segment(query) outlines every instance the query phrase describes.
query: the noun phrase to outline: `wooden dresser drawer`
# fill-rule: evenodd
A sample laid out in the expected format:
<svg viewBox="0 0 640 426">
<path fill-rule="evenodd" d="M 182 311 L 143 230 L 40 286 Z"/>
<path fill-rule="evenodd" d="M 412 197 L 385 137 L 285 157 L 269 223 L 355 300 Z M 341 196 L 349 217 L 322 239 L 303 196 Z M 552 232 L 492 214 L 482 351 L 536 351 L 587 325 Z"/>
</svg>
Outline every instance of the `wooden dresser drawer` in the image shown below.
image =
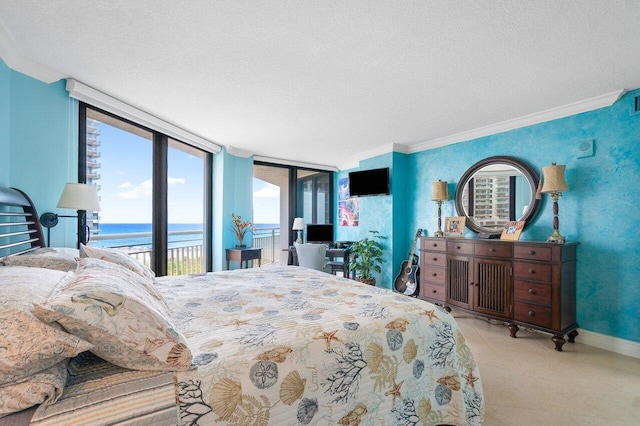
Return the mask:
<svg viewBox="0 0 640 426">
<path fill-rule="evenodd" d="M 479 256 L 483 256 L 505 258 L 510 258 L 512 254 L 512 244 L 477 244 L 475 247 L 475 255 Z"/>
<path fill-rule="evenodd" d="M 515 302 L 514 311 L 514 320 L 534 324 L 542 327 L 551 328 L 551 308 L 520 302 Z"/>
<path fill-rule="evenodd" d="M 552 248 L 539 245 L 516 245 L 514 248 L 514 258 L 517 259 L 533 260 L 546 261 L 551 261 L 552 257 Z"/>
<path fill-rule="evenodd" d="M 421 272 L 421 280 L 427 282 L 425 283 L 430 283 L 438 285 L 445 285 L 445 268 L 436 268 L 430 267 L 432 268 L 427 268 Z"/>
<path fill-rule="evenodd" d="M 537 283 L 525 281 L 515 280 L 514 286 L 515 292 L 515 300 L 529 302 L 547 306 L 551 306 L 551 287 L 549 284 Z"/>
<path fill-rule="evenodd" d="M 446 264 L 446 253 L 436 252 L 423 251 L 421 254 L 423 257 L 423 261 L 425 265 L 429 266 L 433 266 L 440 267 L 444 268 Z"/>
<path fill-rule="evenodd" d="M 516 261 L 518 262 L 514 262 L 514 277 L 517 279 L 533 280 L 543 282 L 551 282 L 552 274 L 552 264 L 545 264 L 522 262 Z"/>
<path fill-rule="evenodd" d="M 474 253 L 474 244 L 472 243 L 461 241 L 447 241 L 447 252 L 451 254 L 469 254 L 469 255 Z"/>
<path fill-rule="evenodd" d="M 445 301 L 445 289 L 444 285 L 438 285 L 434 284 L 424 283 L 422 287 L 420 292 L 422 296 L 428 298 L 443 302 Z"/>
<path fill-rule="evenodd" d="M 446 240 L 441 238 L 421 238 L 421 242 L 420 249 L 423 250 L 446 252 Z"/>
</svg>

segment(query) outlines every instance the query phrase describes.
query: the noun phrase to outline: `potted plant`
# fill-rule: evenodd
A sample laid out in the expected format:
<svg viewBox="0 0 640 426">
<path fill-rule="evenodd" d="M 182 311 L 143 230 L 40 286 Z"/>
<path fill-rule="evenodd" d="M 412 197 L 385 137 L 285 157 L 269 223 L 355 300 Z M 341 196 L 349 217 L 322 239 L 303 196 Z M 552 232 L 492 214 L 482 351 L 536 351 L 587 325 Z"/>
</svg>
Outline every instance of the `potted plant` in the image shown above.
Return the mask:
<svg viewBox="0 0 640 426">
<path fill-rule="evenodd" d="M 373 235 L 370 237 L 366 237 L 352 244 L 349 249 L 351 257 L 349 264 L 349 270 L 355 271 L 357 280 L 370 285 L 375 285 L 375 279 L 372 275 L 372 272 L 381 272 L 381 265 L 383 261 L 383 246 L 380 241 L 388 237 L 380 235 L 378 231 L 368 231 Z"/>
<path fill-rule="evenodd" d="M 243 243 L 244 237 L 247 232 L 252 230 L 252 223 L 249 221 L 242 221 L 241 215 L 235 215 L 235 213 L 231 213 L 232 219 L 232 229 L 238 240 L 238 245 L 237 243 L 236 248 L 246 248 L 246 245 Z"/>
</svg>

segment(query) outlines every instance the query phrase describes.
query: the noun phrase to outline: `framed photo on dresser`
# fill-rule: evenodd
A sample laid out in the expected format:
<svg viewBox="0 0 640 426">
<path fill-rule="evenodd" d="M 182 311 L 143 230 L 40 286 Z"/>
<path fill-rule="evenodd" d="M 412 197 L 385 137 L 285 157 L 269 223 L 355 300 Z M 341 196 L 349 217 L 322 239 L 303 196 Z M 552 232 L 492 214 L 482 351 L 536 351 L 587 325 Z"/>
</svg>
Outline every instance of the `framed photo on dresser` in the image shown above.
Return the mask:
<svg viewBox="0 0 640 426">
<path fill-rule="evenodd" d="M 445 217 L 445 226 L 444 233 L 445 237 L 464 237 L 464 232 L 466 219 L 465 215 L 460 217 Z"/>
<path fill-rule="evenodd" d="M 500 239 L 503 240 L 507 240 L 518 241 L 525 224 L 525 221 L 506 221 L 504 229 L 503 227 L 502 233 Z"/>
</svg>

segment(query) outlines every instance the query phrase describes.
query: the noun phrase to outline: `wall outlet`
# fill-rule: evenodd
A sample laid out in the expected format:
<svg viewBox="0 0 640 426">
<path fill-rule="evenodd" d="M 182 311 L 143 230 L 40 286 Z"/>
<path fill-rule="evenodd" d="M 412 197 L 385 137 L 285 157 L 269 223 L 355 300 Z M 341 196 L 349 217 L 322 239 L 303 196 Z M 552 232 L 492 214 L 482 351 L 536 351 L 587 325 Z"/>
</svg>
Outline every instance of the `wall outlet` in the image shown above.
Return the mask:
<svg viewBox="0 0 640 426">
<path fill-rule="evenodd" d="M 585 140 L 578 143 L 578 149 L 577 158 L 581 158 L 590 157 L 594 156 L 594 140 Z"/>
</svg>

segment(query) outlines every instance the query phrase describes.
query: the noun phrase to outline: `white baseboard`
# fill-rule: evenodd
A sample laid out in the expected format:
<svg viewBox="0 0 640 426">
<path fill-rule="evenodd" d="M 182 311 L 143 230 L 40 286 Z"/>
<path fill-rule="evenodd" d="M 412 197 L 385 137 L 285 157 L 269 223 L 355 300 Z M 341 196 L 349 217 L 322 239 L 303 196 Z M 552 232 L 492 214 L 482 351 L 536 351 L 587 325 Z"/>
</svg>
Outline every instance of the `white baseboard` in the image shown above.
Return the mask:
<svg viewBox="0 0 640 426">
<path fill-rule="evenodd" d="M 579 336 L 576 338 L 576 342 L 582 343 L 628 356 L 640 359 L 640 343 L 610 336 L 582 329 L 578 329 Z"/>
</svg>

